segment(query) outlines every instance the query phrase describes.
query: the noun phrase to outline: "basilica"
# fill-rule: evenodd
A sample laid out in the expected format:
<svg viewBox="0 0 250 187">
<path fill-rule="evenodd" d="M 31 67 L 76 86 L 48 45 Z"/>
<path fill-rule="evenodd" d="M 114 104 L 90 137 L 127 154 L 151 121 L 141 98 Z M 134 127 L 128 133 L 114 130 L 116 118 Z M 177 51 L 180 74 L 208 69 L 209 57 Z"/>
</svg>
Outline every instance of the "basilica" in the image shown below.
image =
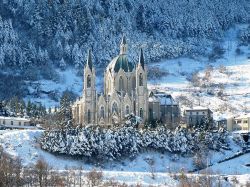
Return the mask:
<svg viewBox="0 0 250 187">
<path fill-rule="evenodd" d="M 124 120 L 125 116 L 132 113 L 141 118 L 142 124 L 150 120 L 171 119 L 172 124 L 177 119 L 179 113 L 177 104 L 167 95 L 153 91 L 149 93 L 147 86 L 147 68 L 142 50 L 141 48 L 138 61 L 136 64 L 129 61 L 127 54 L 127 50 L 128 46 L 125 38 L 123 35 L 120 45 L 120 54 L 111 60 L 104 73 L 104 89 L 103 93 L 97 95 L 96 86 L 96 72 L 93 63 L 90 50 L 88 51 L 87 60 L 84 70 L 84 78 L 83 95 L 72 105 L 73 118 L 76 124 L 84 125 L 88 124 L 111 125 L 119 124 Z M 169 105 L 171 109 L 167 109 Z"/>
</svg>

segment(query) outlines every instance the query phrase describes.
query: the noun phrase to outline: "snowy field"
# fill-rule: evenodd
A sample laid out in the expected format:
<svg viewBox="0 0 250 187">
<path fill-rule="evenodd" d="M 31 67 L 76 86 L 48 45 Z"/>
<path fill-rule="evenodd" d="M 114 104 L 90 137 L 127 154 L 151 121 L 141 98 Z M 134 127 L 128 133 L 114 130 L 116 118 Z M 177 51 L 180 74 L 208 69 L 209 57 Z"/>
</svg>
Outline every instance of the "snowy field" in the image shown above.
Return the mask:
<svg viewBox="0 0 250 187">
<path fill-rule="evenodd" d="M 88 163 L 83 160 L 74 160 L 68 157 L 58 156 L 49 153 L 42 150 L 37 142 L 43 131 L 39 130 L 24 130 L 20 131 L 16 130 L 8 130 L 4 131 L 0 131 L 0 145 L 2 145 L 5 151 L 13 157 L 20 157 L 23 165 L 27 166 L 35 163 L 40 158 L 44 159 L 52 167 L 57 170 L 76 169 L 83 168 L 85 172 L 97 167 L 104 172 L 104 176 L 107 180 L 112 178 L 116 180 L 125 182 L 129 184 L 136 184 L 138 183 L 147 185 L 152 184 L 156 184 L 174 186 L 178 183 L 175 180 L 171 178 L 171 174 L 180 172 L 182 170 L 186 172 L 193 170 L 193 158 L 187 157 L 181 157 L 173 159 L 173 155 L 167 153 L 163 154 L 155 152 L 148 152 L 140 154 L 135 160 L 126 160 L 118 162 L 112 162 L 98 166 Z M 208 169 L 212 174 L 227 175 L 239 175 L 239 177 L 243 177 L 242 181 L 244 182 L 246 177 L 250 178 L 250 167 L 246 165 L 250 163 L 250 154 L 243 155 L 235 159 L 217 164 L 217 162 L 234 155 L 241 150 L 241 146 L 236 145 L 232 140 L 231 145 L 232 151 L 210 152 L 209 160 L 209 164 L 215 164 Z M 149 161 L 154 159 L 154 164 L 150 166 Z M 155 174 L 156 178 L 152 179 L 152 172 Z M 200 173 L 205 172 L 201 171 L 196 173 Z"/>
</svg>

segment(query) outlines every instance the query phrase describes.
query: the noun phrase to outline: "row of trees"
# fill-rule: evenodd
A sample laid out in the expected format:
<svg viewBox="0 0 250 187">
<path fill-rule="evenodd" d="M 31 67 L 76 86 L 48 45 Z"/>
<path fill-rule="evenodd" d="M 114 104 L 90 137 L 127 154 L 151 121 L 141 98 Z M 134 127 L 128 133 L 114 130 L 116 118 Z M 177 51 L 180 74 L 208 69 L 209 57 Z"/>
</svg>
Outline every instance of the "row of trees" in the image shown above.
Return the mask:
<svg viewBox="0 0 250 187">
<path fill-rule="evenodd" d="M 4 42 L 0 48 L 3 53 L 3 58 L 7 64 L 26 66 L 32 64 L 49 66 L 49 60 L 59 67 L 61 62 L 63 67 L 64 62 L 77 66 L 82 66 L 84 62 L 83 60 L 84 52 L 93 44 L 94 55 L 97 63 L 106 62 L 117 52 L 117 49 L 109 49 L 110 46 L 117 46 L 122 33 L 132 33 L 129 37 L 134 44 L 132 48 L 137 48 L 139 43 L 147 45 L 150 60 L 157 59 L 161 57 L 174 57 L 185 54 L 199 53 L 199 47 L 202 52 L 206 53 L 206 46 L 211 45 L 201 38 L 208 38 L 208 40 L 221 37 L 226 29 L 236 23 L 247 23 L 250 18 L 248 12 L 247 0 L 233 1 L 222 0 L 203 1 L 192 0 L 188 1 L 184 0 L 179 1 L 169 0 L 167 3 L 163 0 L 155 2 L 150 0 L 144 1 L 143 0 L 137 1 L 130 0 L 122 1 L 111 1 L 113 2 L 95 0 L 90 2 L 85 0 L 75 2 L 67 1 L 43 1 L 39 2 L 33 1 L 25 1 L 23 4 L 16 0 L 2 2 L 0 18 L 0 31 L 1 29 L 0 40 Z M 131 50 L 131 55 L 135 58 L 136 53 Z M 20 28 L 21 35 L 14 28 Z M 104 48 L 109 50 L 107 51 L 100 50 Z M 198 38 L 200 42 L 195 42 Z M 156 43 L 159 47 L 154 47 Z M 194 46 L 199 44 L 197 48 Z"/>
<path fill-rule="evenodd" d="M 116 160 L 125 157 L 135 157 L 139 152 L 150 149 L 166 152 L 176 153 L 184 155 L 191 155 L 200 150 L 200 146 L 219 151 L 221 149 L 228 149 L 227 136 L 227 132 L 216 132 L 200 130 L 189 130 L 181 128 L 178 128 L 174 131 L 170 131 L 164 127 L 160 127 L 155 129 L 138 129 L 131 127 L 124 126 L 110 129 L 106 129 L 101 127 L 92 127 L 58 130 L 53 130 L 45 132 L 41 140 L 41 144 L 42 148 L 50 152 L 55 153 L 77 156 L 82 156 L 90 159 L 105 160 Z"/>
<path fill-rule="evenodd" d="M 21 116 L 19 117 L 28 116 L 34 118 L 39 118 L 45 116 L 47 112 L 46 109 L 46 107 L 39 103 L 38 104 L 33 102 L 29 101 L 27 103 L 22 99 L 17 98 L 19 97 L 15 97 L 13 98 L 9 99 L 11 100 L 0 101 L 0 109 L 4 114 L 2 115 L 11 116 Z"/>
<path fill-rule="evenodd" d="M 217 1 L 219 0 L 197 2 L 196 0 L 188 1 L 175 1 L 171 0 L 167 3 L 163 1 L 154 2 L 150 1 L 134 1 L 130 0 L 109 2 L 105 1 L 92 1 L 94 2 L 82 1 L 75 2 L 65 1 L 59 3 L 56 1 L 43 1 L 41 2 L 29 1 L 22 3 L 16 0 L 12 0 L 7 2 L 3 2 L 1 8 L 0 28 L 1 32 L 0 39 L 2 43 L 0 55 L 4 62 L 10 65 L 18 65 L 22 67 L 28 66 L 34 63 L 37 65 L 49 65 L 49 59 L 59 66 L 62 61 L 78 66 L 83 64 L 83 55 L 90 43 L 94 43 L 94 53 L 98 63 L 108 60 L 117 50 L 111 48 L 109 52 L 100 50 L 107 46 L 116 46 L 122 32 L 129 33 L 134 33 L 133 41 L 136 43 L 148 44 L 150 57 L 157 58 L 164 56 L 174 57 L 186 53 L 190 53 L 192 49 L 193 38 L 218 37 L 222 35 L 224 30 L 228 28 L 233 24 L 239 22 L 246 22 L 249 20 L 248 7 L 244 6 L 247 2 L 245 0 L 237 1 Z M 17 27 L 21 28 L 23 39 L 14 28 Z M 147 35 L 159 35 L 159 38 L 148 38 Z M 171 42 L 170 38 L 180 39 L 180 41 Z M 150 44 L 159 43 L 159 49 Z M 167 41 L 160 41 L 166 37 Z M 202 16 L 205 11 L 206 17 Z M 28 37 L 30 42 L 26 43 Z M 187 11 L 193 9 L 197 11 Z M 149 41 L 145 42 L 146 37 Z M 20 47 L 25 47 L 24 50 Z"/>
<path fill-rule="evenodd" d="M 75 100 L 76 96 L 70 91 L 67 90 L 62 93 L 62 97 L 60 99 L 60 107 L 51 107 L 47 108 L 43 105 L 40 103 L 33 102 L 29 100 L 30 101 L 26 102 L 22 99 L 18 97 L 14 97 L 8 100 L 5 100 L 1 101 L 0 99 L 0 115 L 11 116 L 27 116 L 31 118 L 41 118 L 46 121 L 46 119 L 51 119 L 51 120 L 56 118 L 60 121 L 53 121 L 54 123 L 63 127 L 71 120 L 72 116 L 71 107 L 71 103 Z"/>
</svg>

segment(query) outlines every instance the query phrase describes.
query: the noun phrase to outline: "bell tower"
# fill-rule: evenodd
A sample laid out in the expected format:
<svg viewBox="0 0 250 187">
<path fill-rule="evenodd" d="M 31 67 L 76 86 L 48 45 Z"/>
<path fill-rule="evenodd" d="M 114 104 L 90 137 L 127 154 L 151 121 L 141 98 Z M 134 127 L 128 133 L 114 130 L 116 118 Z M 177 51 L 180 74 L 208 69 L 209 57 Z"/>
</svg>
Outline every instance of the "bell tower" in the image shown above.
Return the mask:
<svg viewBox="0 0 250 187">
<path fill-rule="evenodd" d="M 147 71 L 144 60 L 143 50 L 141 49 L 140 51 L 139 60 L 138 64 L 136 68 L 136 115 L 141 117 L 143 120 L 144 123 L 148 118 L 148 97 L 147 78 Z"/>
<path fill-rule="evenodd" d="M 83 115 L 84 123 L 87 124 L 94 124 L 96 121 L 95 117 L 96 109 L 96 90 L 95 81 L 96 77 L 95 73 L 95 69 L 93 65 L 92 58 L 91 50 L 88 50 L 87 59 L 86 66 L 85 64 L 84 71 L 84 77 L 83 98 L 85 102 L 85 105 L 83 106 L 84 116 Z"/>
</svg>

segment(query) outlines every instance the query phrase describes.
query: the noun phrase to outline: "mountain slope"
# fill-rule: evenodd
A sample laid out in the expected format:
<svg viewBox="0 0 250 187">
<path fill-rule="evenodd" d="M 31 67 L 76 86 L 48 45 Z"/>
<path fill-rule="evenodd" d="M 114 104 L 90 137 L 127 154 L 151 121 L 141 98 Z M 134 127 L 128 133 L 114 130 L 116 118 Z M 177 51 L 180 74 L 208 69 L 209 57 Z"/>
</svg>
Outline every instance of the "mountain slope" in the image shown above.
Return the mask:
<svg viewBox="0 0 250 187">
<path fill-rule="evenodd" d="M 56 82 L 60 81 L 60 73 L 54 69 L 59 68 L 63 70 L 71 66 L 81 74 L 83 65 L 85 62 L 85 54 L 88 48 L 93 48 L 94 60 L 96 65 L 102 67 L 106 65 L 112 57 L 118 53 L 118 47 L 122 33 L 128 37 L 130 58 L 134 63 L 137 59 L 137 54 L 141 46 L 145 49 L 145 53 L 149 63 L 158 61 L 162 59 L 184 56 L 194 57 L 199 56 L 208 56 L 213 52 L 212 48 L 220 47 L 220 41 L 223 36 L 225 31 L 236 23 L 247 23 L 250 19 L 250 6 L 248 0 L 235 0 L 231 1 L 225 0 L 181 0 L 177 1 L 173 0 L 141 0 L 137 1 L 133 0 L 120 0 L 116 1 L 96 0 L 89 1 L 85 0 L 76 1 L 52 0 L 47 1 L 29 0 L 20 1 L 18 0 L 0 0 L 0 64 L 1 68 L 0 75 L 1 80 L 13 80 L 8 87 L 7 91 L 0 94 L 1 99 L 9 98 L 15 95 L 22 97 L 29 95 L 34 96 L 35 94 L 28 89 L 30 82 L 37 81 L 44 79 Z M 5 84 L 1 81 L 0 90 L 6 90 Z"/>
</svg>

